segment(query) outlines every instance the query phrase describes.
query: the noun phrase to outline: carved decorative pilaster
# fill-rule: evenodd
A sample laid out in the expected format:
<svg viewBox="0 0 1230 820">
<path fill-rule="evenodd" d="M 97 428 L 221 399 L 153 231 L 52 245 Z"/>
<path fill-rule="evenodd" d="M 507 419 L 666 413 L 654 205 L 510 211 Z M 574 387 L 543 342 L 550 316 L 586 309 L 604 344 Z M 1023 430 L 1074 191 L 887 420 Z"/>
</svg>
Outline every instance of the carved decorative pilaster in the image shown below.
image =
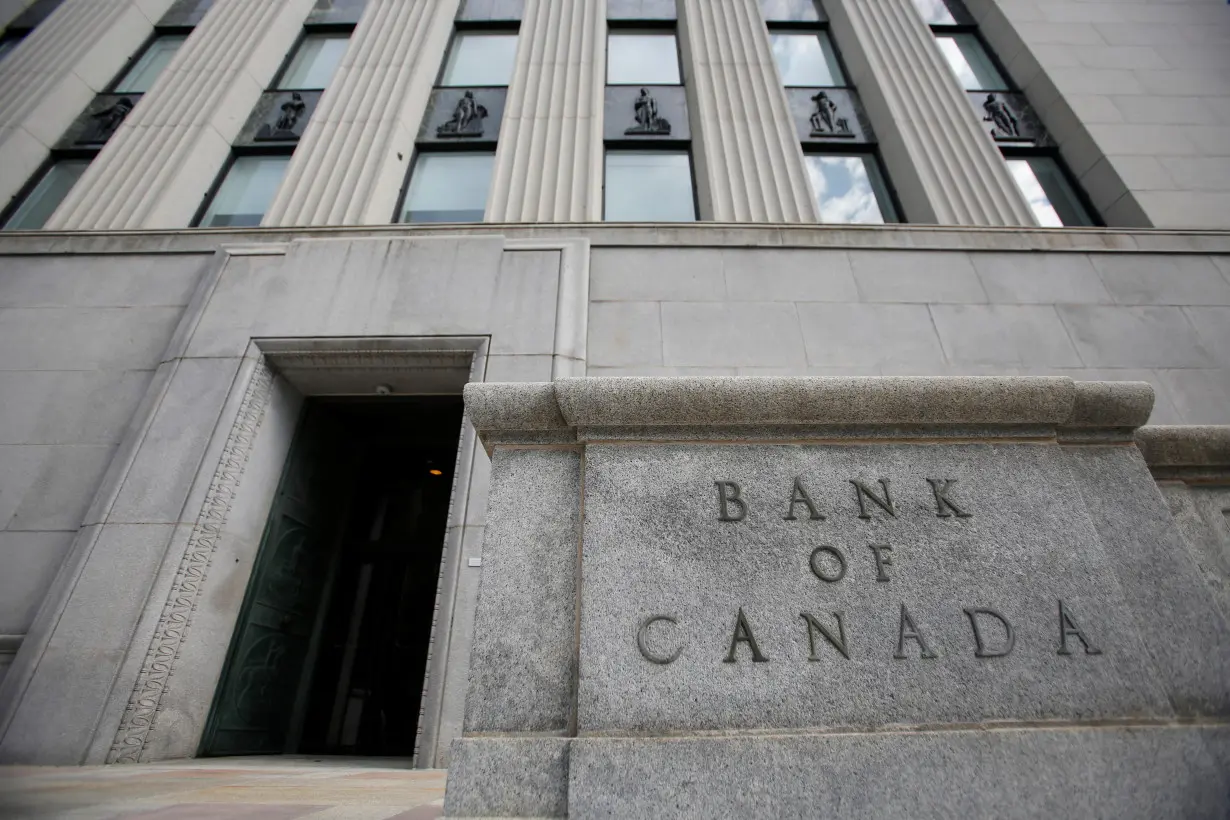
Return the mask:
<svg viewBox="0 0 1230 820">
<path fill-rule="evenodd" d="M 139 763 L 158 714 L 161 701 L 173 671 L 173 667 L 195 612 L 218 539 L 229 515 L 238 486 L 247 464 L 253 443 L 269 402 L 273 378 L 272 372 L 263 361 L 258 361 L 249 383 L 192 531 L 139 675 L 107 758 L 108 763 Z"/>
</svg>

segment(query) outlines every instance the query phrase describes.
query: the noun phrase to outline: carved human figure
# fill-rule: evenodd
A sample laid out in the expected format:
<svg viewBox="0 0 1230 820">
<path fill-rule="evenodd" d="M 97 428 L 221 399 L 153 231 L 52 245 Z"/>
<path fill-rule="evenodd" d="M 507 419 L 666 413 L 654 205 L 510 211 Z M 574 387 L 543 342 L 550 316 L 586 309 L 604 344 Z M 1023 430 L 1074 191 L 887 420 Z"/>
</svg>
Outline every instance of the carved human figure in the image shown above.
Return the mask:
<svg viewBox="0 0 1230 820">
<path fill-rule="evenodd" d="M 292 92 L 291 99 L 281 105 L 281 116 L 276 120 L 275 131 L 293 132 L 298 121 L 306 109 L 306 104 L 298 92 Z"/>
<path fill-rule="evenodd" d="M 813 136 L 830 135 L 846 135 L 851 134 L 847 119 L 838 116 L 838 107 L 824 91 L 820 91 L 810 99 L 815 103 L 815 110 L 810 117 L 810 122 Z"/>
<path fill-rule="evenodd" d="M 657 100 L 645 88 L 641 88 L 639 96 L 634 100 L 634 116 L 637 124 L 625 130 L 625 134 L 631 135 L 642 134 L 669 135 L 671 131 L 670 123 L 666 119 L 659 116 Z"/>
<path fill-rule="evenodd" d="M 988 115 L 983 118 L 986 122 L 993 123 L 995 130 L 999 132 L 998 136 L 1007 137 L 1020 137 L 1018 122 L 1009 107 L 993 94 L 988 94 L 983 106 Z"/>
<path fill-rule="evenodd" d="M 114 133 L 118 127 L 134 107 L 133 101 L 127 97 L 122 97 L 109 107 L 92 115 L 93 122 L 91 127 L 80 141 L 84 143 L 105 143 Z"/>
<path fill-rule="evenodd" d="M 466 90 L 458 102 L 449 121 L 437 128 L 437 135 L 441 137 L 448 137 L 472 135 L 477 136 L 482 134 L 482 120 L 488 116 L 487 108 L 477 103 L 472 91 Z"/>
</svg>

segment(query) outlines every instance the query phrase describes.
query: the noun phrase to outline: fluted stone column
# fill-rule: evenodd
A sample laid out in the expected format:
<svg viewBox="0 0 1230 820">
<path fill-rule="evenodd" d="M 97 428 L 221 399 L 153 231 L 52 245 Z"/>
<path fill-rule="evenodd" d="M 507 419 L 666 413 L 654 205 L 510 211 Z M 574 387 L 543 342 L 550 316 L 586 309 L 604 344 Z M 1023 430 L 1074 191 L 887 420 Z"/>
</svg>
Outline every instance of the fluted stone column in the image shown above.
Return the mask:
<svg viewBox="0 0 1230 820">
<path fill-rule="evenodd" d="M 818 221 L 817 209 L 809 190 L 800 145 L 790 116 L 785 93 L 778 80 L 765 27 L 757 0 L 682 0 L 680 26 L 693 126 L 693 146 L 703 219 L 727 222 L 762 222 L 793 223 Z"/>
<path fill-rule="evenodd" d="M 828 0 L 825 5 L 852 79 L 872 121 L 887 168 L 909 221 L 959 225 L 1036 225 L 1032 214 L 1012 179 L 997 148 L 986 135 L 961 86 L 948 68 L 931 32 L 909 0 Z"/>
<path fill-rule="evenodd" d="M 351 39 L 349 47 L 312 117 L 288 168 L 286 177 L 262 223 L 267 226 L 386 224 L 393 220 L 397 199 L 414 147 L 415 138 L 436 76 L 447 47 L 459 0 L 371 0 Z"/>
<path fill-rule="evenodd" d="M 188 225 L 230 153 L 232 143 L 297 38 L 314 0 L 218 0 L 133 112 L 126 119 L 47 224 L 47 228 L 105 230 L 148 228 L 182 228 Z"/>
<path fill-rule="evenodd" d="M 161 17 L 172 0 L 67 0 L 40 24 L 0 64 L 0 209 L 17 194 L 49 155 L 50 149 L 99 91 L 106 87 L 153 31 L 154 22 Z"/>
<path fill-rule="evenodd" d="M 501 128 L 492 187 L 486 217 L 488 222 L 569 222 L 602 220 L 603 136 L 606 0 L 527 0 L 516 63 Z"/>
</svg>

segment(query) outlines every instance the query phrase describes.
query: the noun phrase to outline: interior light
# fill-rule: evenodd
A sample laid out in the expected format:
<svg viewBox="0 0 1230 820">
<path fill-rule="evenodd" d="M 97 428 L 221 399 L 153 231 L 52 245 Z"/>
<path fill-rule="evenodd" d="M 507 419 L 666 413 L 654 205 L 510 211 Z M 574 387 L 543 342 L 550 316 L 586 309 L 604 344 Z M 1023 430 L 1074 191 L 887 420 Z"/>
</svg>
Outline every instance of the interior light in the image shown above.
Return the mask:
<svg viewBox="0 0 1230 820">
<path fill-rule="evenodd" d="M 444 475 L 442 471 L 438 469 L 431 469 L 428 474 L 435 476 L 439 476 Z"/>
</svg>

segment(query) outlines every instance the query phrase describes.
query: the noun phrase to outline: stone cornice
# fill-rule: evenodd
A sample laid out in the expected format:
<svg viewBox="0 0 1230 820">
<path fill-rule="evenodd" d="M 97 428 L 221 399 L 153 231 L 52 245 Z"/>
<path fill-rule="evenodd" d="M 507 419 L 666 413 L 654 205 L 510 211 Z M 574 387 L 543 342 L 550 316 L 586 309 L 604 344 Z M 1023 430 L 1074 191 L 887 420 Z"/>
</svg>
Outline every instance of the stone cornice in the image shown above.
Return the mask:
<svg viewBox="0 0 1230 820">
<path fill-rule="evenodd" d="M 1135 439 L 1151 471 L 1156 478 L 1204 482 L 1230 483 L 1230 426 L 1149 426 L 1136 430 Z"/>
<path fill-rule="evenodd" d="M 466 412 L 489 450 L 497 444 L 539 444 L 600 440 L 793 440 L 834 437 L 839 438 L 1051 438 L 1067 440 L 1130 440 L 1132 432 L 1146 422 L 1153 407 L 1153 389 L 1145 382 L 1076 382 L 1068 378 L 994 377 L 946 378 L 783 378 L 713 377 L 705 378 L 564 378 L 551 383 L 471 383 L 465 387 Z"/>
</svg>

